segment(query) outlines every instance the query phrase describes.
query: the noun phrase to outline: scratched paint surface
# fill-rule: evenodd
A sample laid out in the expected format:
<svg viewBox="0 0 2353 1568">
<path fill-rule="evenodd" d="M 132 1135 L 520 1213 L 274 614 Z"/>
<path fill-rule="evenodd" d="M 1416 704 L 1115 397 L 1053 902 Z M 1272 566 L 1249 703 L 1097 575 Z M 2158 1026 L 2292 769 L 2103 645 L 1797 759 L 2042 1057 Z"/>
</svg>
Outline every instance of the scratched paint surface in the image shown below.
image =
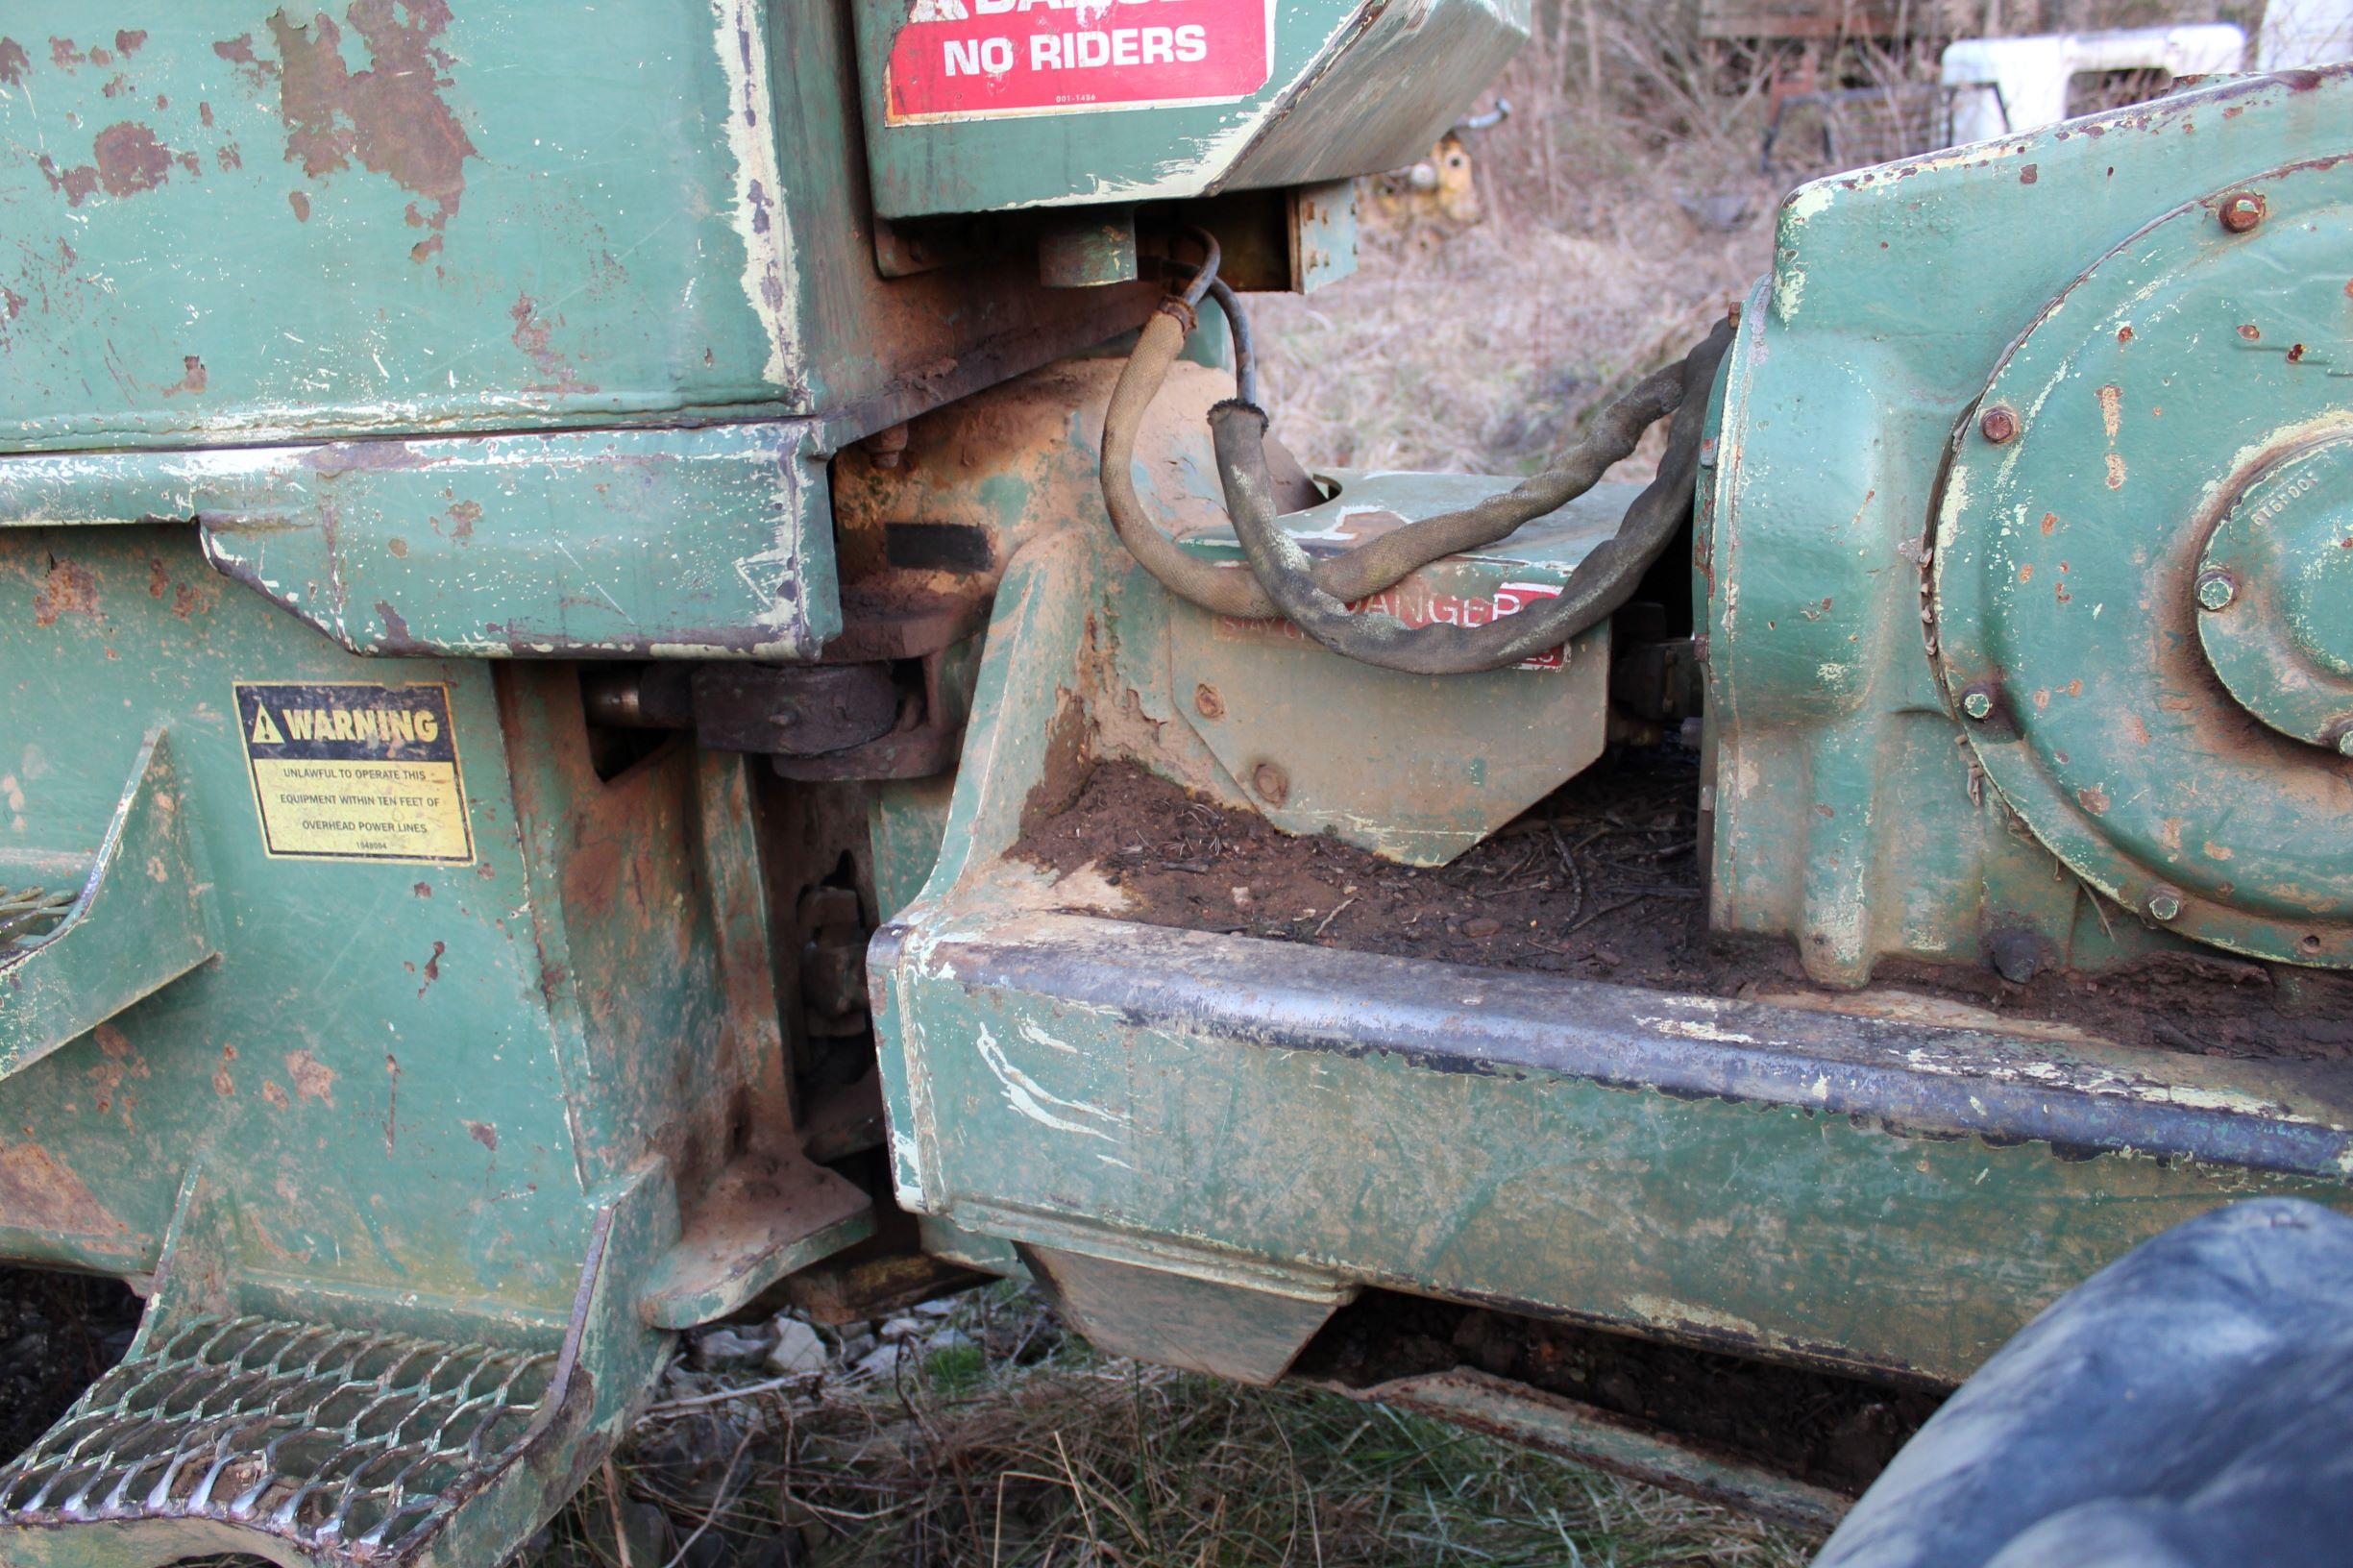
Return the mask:
<svg viewBox="0 0 2353 1568">
<path fill-rule="evenodd" d="M 318 430 L 531 423 L 789 400 L 799 353 L 778 272 L 783 241 L 772 158 L 746 172 L 768 129 L 730 135 L 744 84 L 722 49 L 723 19 L 706 0 L 600 8 L 592 21 L 564 7 L 412 0 L 341 0 L 279 9 L 263 0 L 135 0 L 109 10 L 71 0 L 24 0 L 0 15 L 0 417 L 13 448 L 241 438 Z"/>
<path fill-rule="evenodd" d="M 2178 940 L 2102 913 L 2041 845 L 2009 830 L 1998 794 L 1974 773 L 1924 636 L 1924 527 L 1935 514 L 1938 478 L 1960 426 L 2009 347 L 2086 267 L 2165 212 L 2292 160 L 2343 153 L 2353 75 L 2340 69 L 2228 84 L 2079 123 L 1834 178 L 1794 192 L 1779 214 L 1775 276 L 1753 302 L 1728 369 L 1722 431 L 1704 492 L 1696 615 L 1708 631 L 1713 813 L 1712 922 L 1724 930 L 1793 936 L 1816 979 L 1859 986 L 1881 955 L 1980 963 L 1996 931 L 2026 933 L 2051 961 L 2096 968 Z M 2087 466 L 2105 484 L 2100 408 L 2086 391 Z M 2165 421 L 2204 418 L 2174 402 Z"/>
</svg>

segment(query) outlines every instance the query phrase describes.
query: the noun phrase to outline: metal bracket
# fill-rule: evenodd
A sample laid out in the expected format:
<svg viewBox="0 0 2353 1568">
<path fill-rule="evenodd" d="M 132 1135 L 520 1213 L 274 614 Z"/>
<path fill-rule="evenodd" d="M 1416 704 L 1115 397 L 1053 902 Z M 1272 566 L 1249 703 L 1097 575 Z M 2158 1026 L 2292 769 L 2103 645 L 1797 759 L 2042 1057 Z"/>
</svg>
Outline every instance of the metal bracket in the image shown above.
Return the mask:
<svg viewBox="0 0 2353 1568">
<path fill-rule="evenodd" d="M 81 891 L 53 928 L 35 936 L 27 919 L 13 928 L 23 933 L 0 943 L 0 1078 L 14 1074 L 214 956 L 218 949 L 207 878 L 183 816 L 184 799 L 163 728 L 150 729 L 98 852 L 87 868 Z M 0 858 L 0 885 L 38 879 L 47 861 L 13 871 L 12 861 Z M 55 912 L 55 897 L 42 901 L 42 914 Z"/>
</svg>

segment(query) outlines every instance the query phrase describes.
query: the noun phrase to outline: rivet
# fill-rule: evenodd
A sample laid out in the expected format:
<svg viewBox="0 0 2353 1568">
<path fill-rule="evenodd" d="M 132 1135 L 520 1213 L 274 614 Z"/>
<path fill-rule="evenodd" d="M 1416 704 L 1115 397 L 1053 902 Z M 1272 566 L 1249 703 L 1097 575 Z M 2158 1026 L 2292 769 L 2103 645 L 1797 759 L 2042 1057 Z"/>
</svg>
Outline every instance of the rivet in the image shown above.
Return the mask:
<svg viewBox="0 0 2353 1568">
<path fill-rule="evenodd" d="M 2169 888 L 2160 888 L 2150 894 L 2145 905 L 2147 914 L 2156 920 L 2169 922 L 2178 918 L 2183 910 L 2180 894 Z"/>
<path fill-rule="evenodd" d="M 2226 571 L 2213 570 L 2200 575 L 2195 583 L 2195 595 L 2200 606 L 2209 611 L 2225 610 L 2235 600 L 2238 589 L 2235 580 Z"/>
<path fill-rule="evenodd" d="M 1990 717 L 1995 707 L 1993 697 L 1983 690 L 1972 690 L 1965 695 L 1962 701 L 1962 709 L 1971 719 L 1982 721 Z"/>
<path fill-rule="evenodd" d="M 2243 233 L 2251 231 L 2261 224 L 2266 214 L 2266 207 L 2262 197 L 2250 193 L 2240 193 L 2227 198 L 2220 206 L 2218 215 L 2222 227 L 2232 233 Z"/>
<path fill-rule="evenodd" d="M 1206 683 L 1200 683 L 1194 694 L 1194 704 L 1197 712 L 1205 719 L 1215 720 L 1223 718 L 1226 710 L 1221 697 L 1213 687 Z"/>
<path fill-rule="evenodd" d="M 1983 410 L 1979 420 L 1979 431 L 1987 441 L 1996 444 L 2006 444 L 2019 434 L 2020 425 L 2017 415 L 2005 405 L 1997 404 Z"/>
<path fill-rule="evenodd" d="M 1287 772 L 1274 762 L 1263 762 L 1255 767 L 1251 776 L 1252 787 L 1262 799 L 1274 806 L 1281 806 L 1287 798 L 1290 786 Z"/>
</svg>

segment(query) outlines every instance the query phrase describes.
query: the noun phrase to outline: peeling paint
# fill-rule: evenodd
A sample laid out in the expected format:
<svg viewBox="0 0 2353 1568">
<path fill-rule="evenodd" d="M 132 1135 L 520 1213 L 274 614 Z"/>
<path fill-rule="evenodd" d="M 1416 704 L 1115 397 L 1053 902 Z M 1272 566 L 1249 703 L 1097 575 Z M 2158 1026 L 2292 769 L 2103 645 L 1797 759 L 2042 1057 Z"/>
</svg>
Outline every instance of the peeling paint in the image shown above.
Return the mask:
<svg viewBox="0 0 2353 1568">
<path fill-rule="evenodd" d="M 344 16 L 368 49 L 370 65 L 354 73 L 344 60 L 341 30 L 323 11 L 302 25 L 281 11 L 267 20 L 279 60 L 280 114 L 286 128 L 285 160 L 299 165 L 306 178 L 316 182 L 357 163 L 418 196 L 428 206 L 409 205 L 408 226 L 429 232 L 410 249 L 410 259 L 421 263 L 441 252 L 448 224 L 457 214 L 465 188 L 465 160 L 480 156 L 465 128 L 441 95 L 453 86 L 451 58 L 436 42 L 452 19 L 445 0 L 351 0 Z M 243 64 L 255 59 L 246 38 L 214 47 Z"/>
<path fill-rule="evenodd" d="M 792 242 L 781 199 L 783 185 L 773 139 L 775 124 L 763 7 L 755 0 L 712 0 L 716 47 L 727 87 L 726 136 L 734 166 L 735 201 L 732 224 L 745 248 L 742 291 L 765 332 L 768 351 L 762 374 L 774 386 L 797 390 L 791 354 L 797 344 L 786 310 L 797 290 Z"/>
</svg>

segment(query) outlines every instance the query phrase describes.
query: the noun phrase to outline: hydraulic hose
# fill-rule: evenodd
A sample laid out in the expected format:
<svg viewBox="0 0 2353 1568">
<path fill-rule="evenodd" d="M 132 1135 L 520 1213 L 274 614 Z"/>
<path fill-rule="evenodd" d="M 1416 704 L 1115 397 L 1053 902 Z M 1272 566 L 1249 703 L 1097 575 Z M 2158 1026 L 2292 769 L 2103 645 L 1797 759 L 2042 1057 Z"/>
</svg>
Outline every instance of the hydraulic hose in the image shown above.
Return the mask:
<svg viewBox="0 0 2353 1568">
<path fill-rule="evenodd" d="M 1675 410 L 1684 397 L 1684 366 L 1656 372 L 1599 415 L 1590 433 L 1555 468 L 1468 508 L 1417 521 L 1339 554 L 1311 563 L 1314 588 L 1344 604 L 1376 595 L 1432 561 L 1494 544 L 1591 488 L 1610 466 L 1631 453 L 1647 427 Z M 1197 319 L 1186 300 L 1171 299 L 1149 320 L 1115 385 L 1105 415 L 1101 466 L 1102 496 L 1115 529 L 1134 558 L 1170 592 L 1208 611 L 1245 620 L 1278 619 L 1287 614 L 1251 574 L 1232 570 L 1187 553 L 1150 519 L 1134 488 L 1131 472 L 1136 439 L 1146 414 Z M 1255 358 L 1247 315 L 1223 281 L 1201 282 L 1197 270 L 1193 286 L 1217 299 L 1235 331 L 1238 393 L 1243 404 L 1255 404 Z M 1250 441 L 1263 437 L 1263 415 Z M 1263 473 L 1262 451 L 1255 462 Z"/>
<path fill-rule="evenodd" d="M 1630 507 L 1617 533 L 1581 560 L 1557 598 L 1476 627 L 1441 625 L 1411 627 L 1388 614 L 1350 612 L 1344 596 L 1328 591 L 1318 564 L 1278 524 L 1263 453 L 1266 415 L 1255 405 L 1233 400 L 1212 408 L 1210 422 L 1232 521 L 1255 574 L 1279 610 L 1317 643 L 1354 660 L 1410 674 L 1452 674 L 1504 668 L 1552 649 L 1601 623 L 1630 599 L 1647 570 L 1670 545 L 1691 513 L 1708 391 L 1734 331 L 1727 321 L 1675 367 L 1674 422 L 1657 476 Z M 1595 436 L 1623 437 L 1628 451 L 1655 414 L 1631 423 L 1654 403 L 1642 402 L 1656 377 L 1606 411 Z M 1498 502 L 1508 503 L 1532 492 L 1557 507 L 1597 481 L 1605 461 L 1573 489 L 1560 482 L 1570 465 L 1532 480 Z M 1482 510 L 1476 507 L 1429 522 L 1452 525 Z M 1597 444 L 1591 438 L 1578 450 L 1581 456 Z"/>
</svg>

